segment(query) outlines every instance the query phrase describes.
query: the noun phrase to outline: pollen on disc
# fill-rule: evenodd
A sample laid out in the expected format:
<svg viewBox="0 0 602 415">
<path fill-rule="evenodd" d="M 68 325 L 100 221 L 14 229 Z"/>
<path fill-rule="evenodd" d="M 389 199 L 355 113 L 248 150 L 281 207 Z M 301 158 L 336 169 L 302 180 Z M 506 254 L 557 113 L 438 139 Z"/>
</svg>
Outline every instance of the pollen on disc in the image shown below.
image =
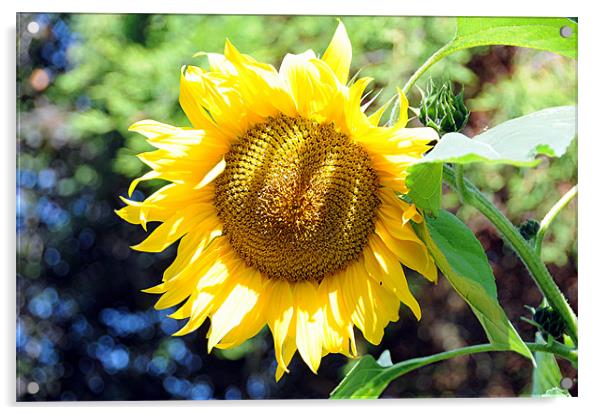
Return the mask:
<svg viewBox="0 0 602 415">
<path fill-rule="evenodd" d="M 219 217 L 223 223 L 224 233 L 232 247 L 247 264 L 269 277 L 292 281 L 311 280 L 319 281 L 328 275 L 342 269 L 358 257 L 367 243 L 369 235 L 374 232 L 374 224 L 379 200 L 377 196 L 378 177 L 365 150 L 353 142 L 330 123 L 319 123 L 299 117 L 295 118 L 280 115 L 253 126 L 233 144 L 225 157 L 226 166 L 222 174 L 216 179 L 215 202 Z"/>
</svg>

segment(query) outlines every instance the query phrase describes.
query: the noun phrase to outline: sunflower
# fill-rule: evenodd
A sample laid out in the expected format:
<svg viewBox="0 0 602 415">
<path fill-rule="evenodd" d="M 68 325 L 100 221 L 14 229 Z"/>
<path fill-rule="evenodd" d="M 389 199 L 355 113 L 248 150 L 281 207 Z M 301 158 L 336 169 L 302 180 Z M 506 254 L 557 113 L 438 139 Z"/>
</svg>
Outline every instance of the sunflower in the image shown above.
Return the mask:
<svg viewBox="0 0 602 415">
<path fill-rule="evenodd" d="M 421 158 L 437 135 L 431 128 L 406 128 L 408 101 L 399 90 L 400 116 L 393 125 L 381 126 L 380 119 L 391 101 L 368 116 L 361 101 L 371 78 L 348 81 L 352 50 L 344 25 L 340 23 L 321 59 L 312 50 L 285 56 L 279 70 L 240 52 L 226 39 L 224 54 L 207 53 L 209 70 L 187 65 L 181 69 L 180 104 L 194 128 L 176 127 L 149 120 L 134 123 L 129 130 L 141 133 L 156 150 L 137 155 L 151 170 L 131 183 L 129 196 L 140 181 L 160 179 L 170 182 L 141 202 L 123 198 L 126 205 L 116 213 L 128 222 L 146 227 L 148 222 L 163 222 L 143 241 L 132 249 L 158 253 L 179 240 L 176 259 L 164 272 L 162 283 L 143 291 L 161 295 L 155 307 L 161 309 L 179 306 L 170 318 L 189 320 L 175 335 L 184 335 L 197 329 L 209 317 L 208 348 L 231 348 L 256 335 L 267 324 L 272 333 L 277 364 L 276 380 L 283 375 L 296 351 L 315 374 L 325 354 L 357 355 L 354 326 L 360 330 L 367 341 L 379 345 L 388 323 L 398 321 L 400 301 L 420 320 L 420 306 L 409 288 L 402 264 L 435 283 L 438 274 L 432 258 L 410 223 L 424 220 L 415 206 L 398 197 L 408 191 L 405 181 L 408 166 Z"/>
</svg>

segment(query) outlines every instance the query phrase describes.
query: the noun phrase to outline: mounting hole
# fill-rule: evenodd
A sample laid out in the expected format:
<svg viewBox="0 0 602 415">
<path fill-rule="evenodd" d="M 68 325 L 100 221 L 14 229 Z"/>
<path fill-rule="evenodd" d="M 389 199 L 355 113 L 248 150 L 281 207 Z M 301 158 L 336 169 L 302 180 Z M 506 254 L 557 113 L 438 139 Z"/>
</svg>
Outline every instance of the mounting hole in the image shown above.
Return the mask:
<svg viewBox="0 0 602 415">
<path fill-rule="evenodd" d="M 564 38 L 568 38 L 573 34 L 573 30 L 571 27 L 567 26 L 563 26 L 560 30 L 560 35 Z"/>
<path fill-rule="evenodd" d="M 567 390 L 572 388 L 574 384 L 573 380 L 569 378 L 563 378 L 561 381 L 560 386 L 565 389 L 567 389 Z"/>
</svg>

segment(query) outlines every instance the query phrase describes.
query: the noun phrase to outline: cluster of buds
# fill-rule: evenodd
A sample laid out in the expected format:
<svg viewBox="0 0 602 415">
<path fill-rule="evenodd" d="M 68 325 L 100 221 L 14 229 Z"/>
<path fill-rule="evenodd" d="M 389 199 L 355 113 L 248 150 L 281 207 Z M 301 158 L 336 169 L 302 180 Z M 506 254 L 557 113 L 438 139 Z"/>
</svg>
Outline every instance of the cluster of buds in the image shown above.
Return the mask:
<svg viewBox="0 0 602 415">
<path fill-rule="evenodd" d="M 547 305 L 542 305 L 536 309 L 526 306 L 526 308 L 530 310 L 532 314 L 532 320 L 521 317 L 524 320 L 536 327 L 543 334 L 547 334 L 557 340 L 561 339 L 566 330 L 566 324 L 559 314 L 551 307 Z"/>
<path fill-rule="evenodd" d="M 461 131 L 466 126 L 470 113 L 464 103 L 463 89 L 459 94 L 454 95 L 452 85 L 450 81 L 443 84 L 437 88 L 431 78 L 427 86 L 426 95 L 424 93 L 420 106 L 419 119 L 423 125 L 433 128 L 441 135 L 448 133 Z"/>
</svg>

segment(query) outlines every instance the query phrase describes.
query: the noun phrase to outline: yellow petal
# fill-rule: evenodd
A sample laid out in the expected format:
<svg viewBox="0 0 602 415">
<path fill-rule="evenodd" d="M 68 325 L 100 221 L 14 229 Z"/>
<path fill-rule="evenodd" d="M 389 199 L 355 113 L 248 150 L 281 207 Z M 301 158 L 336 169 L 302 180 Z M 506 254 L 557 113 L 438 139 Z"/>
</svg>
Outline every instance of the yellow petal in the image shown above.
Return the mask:
<svg viewBox="0 0 602 415">
<path fill-rule="evenodd" d="M 189 318 L 191 314 L 192 310 L 192 303 L 194 302 L 189 299 L 179 308 L 174 312 L 168 315 L 169 318 L 176 319 L 182 319 Z"/>
<path fill-rule="evenodd" d="M 183 336 L 197 330 L 203 323 L 216 305 L 216 296 L 220 293 L 219 292 L 202 292 L 195 296 L 190 298 L 183 307 L 187 307 L 190 311 L 190 317 L 186 324 L 179 330 L 172 335 L 175 336 Z M 189 301 L 191 305 L 188 305 Z"/>
<path fill-rule="evenodd" d="M 214 195 L 213 186 L 208 186 L 201 190 L 195 190 L 187 185 L 173 183 L 163 187 L 151 195 L 141 202 L 130 200 L 120 197 L 127 206 L 117 211 L 118 215 L 133 224 L 140 224 L 146 231 L 146 226 L 147 222 L 159 221 L 164 222 L 173 216 L 173 212 L 178 210 L 183 206 L 188 206 L 194 204 L 212 202 Z"/>
<path fill-rule="evenodd" d="M 132 249 L 149 252 L 159 252 L 163 250 L 187 233 L 194 224 L 213 213 L 211 207 L 204 204 L 196 204 L 185 208 L 180 212 L 175 213 L 171 218 L 164 222 L 158 227 L 143 241 L 137 245 L 131 247 Z"/>
<path fill-rule="evenodd" d="M 202 111 L 209 114 L 211 118 L 218 127 L 225 141 L 232 141 L 239 135 L 245 132 L 250 124 L 258 121 L 257 117 L 249 117 L 249 110 L 232 81 L 231 73 L 225 74 L 207 72 L 196 66 L 186 66 L 182 73 L 181 88 L 186 90 L 181 93 L 189 97 L 187 103 L 189 112 Z M 205 114 L 201 118 L 205 120 Z M 209 125 L 213 128 L 213 124 Z"/>
<path fill-rule="evenodd" d="M 363 94 L 366 88 L 373 79 L 369 77 L 364 77 L 356 81 L 348 90 L 348 97 L 345 103 L 345 113 L 347 132 L 357 141 L 364 143 L 364 141 L 371 141 L 372 139 L 367 139 L 367 132 L 375 128 L 361 109 L 361 102 Z"/>
<path fill-rule="evenodd" d="M 362 331 L 366 340 L 373 344 L 379 344 L 384 334 L 384 329 L 390 321 L 394 321 L 398 320 L 399 301 L 394 294 L 380 286 L 371 278 L 367 274 L 364 256 L 361 256 L 358 262 L 359 266 L 354 274 L 355 280 L 351 280 L 351 287 L 355 292 L 355 296 L 358 306 L 355 313 L 363 313 L 364 328 L 359 327 Z"/>
<path fill-rule="evenodd" d="M 239 86 L 239 91 L 248 109 L 261 117 L 271 116 L 280 113 L 290 116 L 296 115 L 296 111 L 294 101 L 287 91 L 284 83 L 276 70 L 270 65 L 264 64 L 256 61 L 250 57 L 242 54 L 227 40 L 224 51 L 225 58 L 235 67 L 238 74 Z"/>
<path fill-rule="evenodd" d="M 156 121 L 152 120 L 145 119 L 137 122 L 131 125 L 128 129 L 129 131 L 138 132 L 146 137 L 151 141 L 158 139 L 158 138 L 175 134 L 181 129 L 176 127 Z"/>
<path fill-rule="evenodd" d="M 304 281 L 295 284 L 294 293 L 294 298 L 296 310 L 296 341 L 297 347 L 302 358 L 314 373 L 317 373 L 320 363 L 322 355 L 323 331 L 323 311 L 317 295 L 317 287 L 313 282 Z"/>
<path fill-rule="evenodd" d="M 415 270 L 429 280 L 435 282 L 437 279 L 437 271 L 433 260 L 424 244 L 416 235 L 410 224 L 403 225 L 400 221 L 384 220 L 376 220 L 375 231 L 376 233 L 392 253 L 406 266 Z"/>
<path fill-rule="evenodd" d="M 318 289 L 318 294 L 325 307 L 325 334 L 324 349 L 333 352 L 337 352 L 342 353 L 350 357 L 357 355 L 355 340 L 351 318 L 351 311 L 349 311 L 345 302 L 343 284 L 345 285 L 344 274 L 348 271 L 344 270 L 335 275 L 326 277 L 322 280 Z M 335 330 L 335 333 L 330 332 Z"/>
<path fill-rule="evenodd" d="M 226 166 L 226 162 L 225 159 L 221 159 L 202 179 L 195 187 L 195 190 L 199 190 L 206 186 L 218 177 L 222 173 Z"/>
<path fill-rule="evenodd" d="M 378 313 L 375 307 L 373 296 L 373 287 L 370 283 L 370 278 L 363 264 L 363 258 L 361 258 L 353 264 L 347 267 L 347 271 L 344 275 L 344 281 L 341 282 L 345 291 L 345 302 L 347 307 L 351 312 L 351 318 L 354 323 L 362 332 L 367 340 L 374 344 L 378 344 L 383 335 L 382 326 L 379 330 L 378 317 Z"/>
<path fill-rule="evenodd" d="M 211 317 L 211 330 L 208 336 L 208 351 L 210 352 L 213 347 L 221 341 L 223 337 L 240 324 L 248 313 L 256 312 L 255 308 L 262 290 L 262 279 L 258 272 L 254 271 L 250 271 L 248 275 L 238 277 L 238 281 L 227 295 L 224 300 Z"/>
<path fill-rule="evenodd" d="M 368 117 L 369 121 L 371 122 L 373 126 L 378 127 L 383 114 L 388 108 L 393 100 L 393 98 L 391 98 L 384 104 L 378 109 Z"/>
<path fill-rule="evenodd" d="M 320 75 L 318 69 L 309 60 L 314 59 L 315 55 L 313 51 L 309 50 L 299 55 L 291 54 L 287 54 L 283 60 L 280 69 L 279 74 L 285 81 L 289 91 L 295 101 L 296 107 L 300 115 L 308 118 L 311 117 L 316 101 L 320 98 L 318 94 L 318 80 Z"/>
<path fill-rule="evenodd" d="M 321 282 L 318 291 L 320 297 L 324 297 L 327 301 L 328 307 L 332 315 L 334 321 L 341 327 L 345 327 L 349 319 L 349 311 L 346 309 L 343 297 L 344 293 L 342 288 L 340 285 L 341 282 L 338 273 L 337 275 L 325 277 Z"/>
<path fill-rule="evenodd" d="M 164 283 L 162 283 L 155 286 L 146 289 L 140 290 L 143 292 L 151 294 L 162 294 L 166 292 L 166 288 Z"/>
<path fill-rule="evenodd" d="M 397 88 L 399 103 L 399 115 L 398 119 L 392 128 L 397 129 L 405 127 L 408 121 L 408 115 L 409 103 L 407 98 L 401 89 Z"/>
<path fill-rule="evenodd" d="M 287 367 L 292 359 L 297 349 L 295 337 L 296 333 L 296 320 L 297 319 L 293 318 L 289 327 L 287 335 L 285 340 L 282 346 L 282 356 L 283 364 L 278 364 L 275 374 L 276 381 L 279 381 L 285 372 L 288 373 L 289 371 Z"/>
<path fill-rule="evenodd" d="M 349 343 L 346 330 L 335 323 L 331 313 L 330 314 L 328 306 L 325 306 L 323 313 L 323 355 L 330 353 L 341 353 L 350 356 L 349 351 Z M 328 298 L 321 300 L 327 303 Z"/>
<path fill-rule="evenodd" d="M 340 21 L 333 37 L 322 58 L 332 69 L 341 83 L 346 84 L 348 79 L 352 55 L 352 46 L 343 23 Z"/>
<path fill-rule="evenodd" d="M 272 332 L 274 342 L 275 356 L 279 366 L 283 367 L 285 371 L 289 371 L 283 355 L 283 346 L 286 341 L 294 312 L 293 297 L 291 288 L 291 284 L 287 281 L 274 279 L 270 281 L 268 287 L 268 293 L 270 305 L 266 310 L 268 324 Z"/>
<path fill-rule="evenodd" d="M 133 124 L 129 127 L 129 131 L 136 132 L 146 137 L 147 142 L 157 148 L 167 150 L 172 153 L 183 155 L 186 151 L 190 151 L 191 147 L 199 145 L 204 139 L 207 133 L 203 130 L 199 130 L 176 127 L 153 120 L 142 120 Z"/>
<path fill-rule="evenodd" d="M 242 344 L 259 333 L 266 324 L 265 310 L 268 305 L 265 299 L 260 297 L 254 309 L 244 317 L 239 325 L 233 328 L 222 338 L 220 342 L 215 345 L 216 348 L 225 349 L 236 347 Z"/>
<path fill-rule="evenodd" d="M 205 253 L 198 259 L 182 270 L 174 277 L 164 282 L 165 292 L 155 305 L 155 309 L 163 309 L 171 307 L 179 303 L 189 296 L 194 297 L 203 291 L 214 287 L 223 283 L 232 272 L 232 268 L 236 265 L 230 262 L 233 255 L 223 237 L 218 240 L 211 244 Z"/>
<path fill-rule="evenodd" d="M 186 325 L 173 335 L 181 336 L 189 333 L 199 328 L 205 320 L 224 300 L 224 293 L 228 293 L 228 288 L 232 286 L 234 279 L 229 276 L 235 274 L 236 268 L 228 268 L 224 262 L 216 261 L 210 269 L 199 280 L 194 288 L 191 296 L 179 311 L 184 315 L 187 313 L 190 317 Z"/>
<path fill-rule="evenodd" d="M 319 80 L 314 80 L 314 98 L 310 107 L 312 113 L 317 120 L 327 120 L 338 126 L 345 126 L 345 103 L 348 92 L 348 88 L 340 83 L 330 67 L 323 61 L 319 59 L 310 59 L 311 63 L 315 67 L 319 74 Z"/>
<path fill-rule="evenodd" d="M 197 263 L 201 255 L 212 241 L 222 233 L 222 224 L 216 215 L 211 215 L 202 221 L 189 233 L 182 238 L 178 247 L 177 256 L 169 267 L 165 270 L 163 278 L 164 281 L 174 278 L 189 267 Z"/>
<path fill-rule="evenodd" d="M 364 251 L 365 266 L 369 274 L 376 282 L 385 287 L 395 294 L 397 298 L 410 308 L 419 321 L 421 317 L 420 306 L 410 290 L 404 273 L 402 268 L 394 254 L 390 252 L 383 242 L 376 236 L 372 236 L 368 242 L 369 249 Z"/>
<path fill-rule="evenodd" d="M 237 74 L 236 68 L 227 60 L 223 54 L 211 53 L 207 53 L 206 55 L 208 59 L 209 64 L 211 71 L 219 72 L 233 76 L 236 76 Z"/>
<path fill-rule="evenodd" d="M 133 180 L 130 185 L 128 189 L 128 196 L 131 197 L 135 189 L 140 182 L 155 179 L 160 177 L 160 173 L 153 170 L 151 170 L 140 177 Z"/>
<path fill-rule="evenodd" d="M 204 181 L 204 185 L 209 182 L 204 178 L 215 169 L 216 165 L 223 156 L 227 149 L 224 143 L 219 143 L 217 147 L 212 147 L 208 140 L 204 140 L 201 144 L 190 150 L 174 152 L 169 150 L 160 149 L 148 152 L 138 154 L 137 157 L 147 165 L 153 169 L 154 175 L 152 178 L 161 178 L 178 184 L 197 183 Z M 198 152 L 198 148 L 203 148 L 202 152 Z M 198 186 L 199 189 L 204 186 Z"/>
<path fill-rule="evenodd" d="M 140 213 L 140 208 L 141 202 L 130 200 L 120 196 L 120 199 L 127 205 L 119 210 L 114 210 L 115 213 L 123 219 L 130 223 L 135 224 L 141 224 Z"/>
<path fill-rule="evenodd" d="M 402 225 L 406 225 L 411 220 L 417 223 L 421 223 L 423 219 L 421 214 L 419 213 L 414 204 L 407 203 L 399 198 L 392 189 L 384 187 L 379 190 L 379 198 L 382 202 L 378 211 L 378 215 L 393 221 L 398 221 L 401 213 L 401 217 Z"/>
</svg>

